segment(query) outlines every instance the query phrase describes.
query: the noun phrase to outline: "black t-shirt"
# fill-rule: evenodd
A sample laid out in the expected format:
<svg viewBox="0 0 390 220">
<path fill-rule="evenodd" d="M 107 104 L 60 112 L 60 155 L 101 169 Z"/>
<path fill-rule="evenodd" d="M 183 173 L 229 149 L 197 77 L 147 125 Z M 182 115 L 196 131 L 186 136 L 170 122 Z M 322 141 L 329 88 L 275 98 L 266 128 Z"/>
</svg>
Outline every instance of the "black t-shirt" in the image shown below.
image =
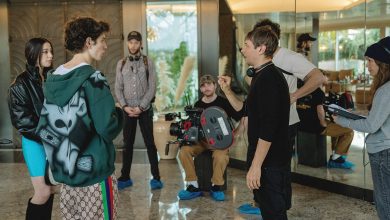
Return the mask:
<svg viewBox="0 0 390 220">
<path fill-rule="evenodd" d="M 321 126 L 320 121 L 318 117 L 317 110 L 317 106 L 319 105 L 323 105 L 323 104 L 325 100 L 325 93 L 319 88 L 315 90 L 315 91 L 308 95 L 302 98 L 298 101 L 298 104 L 304 107 L 299 107 L 297 108 L 300 120 L 299 126 L 299 130 L 311 133 L 321 133 L 325 128 Z"/>
<path fill-rule="evenodd" d="M 215 106 L 218 107 L 222 108 L 226 113 L 228 116 L 236 120 L 236 121 L 240 120 L 242 113 L 241 115 L 241 111 L 237 112 L 231 105 L 228 100 L 220 96 L 217 96 L 217 97 L 214 101 L 210 103 L 206 103 L 201 100 L 202 99 L 198 100 L 195 104 L 194 107 L 206 109 L 206 108 Z"/>
<path fill-rule="evenodd" d="M 246 108 L 248 116 L 248 137 L 249 141 L 248 152 L 248 167 L 251 164 L 257 147 L 258 140 L 261 139 L 272 143 L 263 163 L 263 167 L 289 167 L 292 150 L 288 143 L 289 109 L 290 111 L 290 97 L 287 83 L 285 78 L 281 72 L 272 64 L 259 71 L 254 77 L 253 77 L 246 103 Z"/>
</svg>

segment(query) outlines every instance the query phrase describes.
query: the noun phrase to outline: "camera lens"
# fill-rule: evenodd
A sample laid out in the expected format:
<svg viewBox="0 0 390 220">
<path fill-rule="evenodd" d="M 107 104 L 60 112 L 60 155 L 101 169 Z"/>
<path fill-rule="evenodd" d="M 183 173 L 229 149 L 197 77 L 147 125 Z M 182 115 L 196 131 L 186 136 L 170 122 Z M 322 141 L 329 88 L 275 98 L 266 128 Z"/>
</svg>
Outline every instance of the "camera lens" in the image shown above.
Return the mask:
<svg viewBox="0 0 390 220">
<path fill-rule="evenodd" d="M 170 135 L 175 136 L 179 136 L 181 133 L 180 127 L 179 123 L 171 123 L 170 128 Z"/>
</svg>

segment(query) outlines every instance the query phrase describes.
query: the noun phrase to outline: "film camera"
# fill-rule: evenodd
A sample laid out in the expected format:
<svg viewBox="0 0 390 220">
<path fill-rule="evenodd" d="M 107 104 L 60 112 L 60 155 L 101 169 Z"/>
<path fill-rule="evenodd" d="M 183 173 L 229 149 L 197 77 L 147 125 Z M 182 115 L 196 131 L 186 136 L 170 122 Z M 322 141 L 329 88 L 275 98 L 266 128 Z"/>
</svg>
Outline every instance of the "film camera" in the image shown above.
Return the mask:
<svg viewBox="0 0 390 220">
<path fill-rule="evenodd" d="M 169 141 L 166 146 L 165 153 L 168 154 L 170 144 L 178 143 L 180 147 L 184 145 L 191 145 L 196 143 L 199 141 L 203 141 L 207 143 L 210 148 L 219 149 L 227 149 L 233 142 L 233 127 L 229 121 L 227 116 L 224 110 L 218 107 L 210 107 L 205 109 L 192 107 L 193 106 L 186 106 L 184 110 L 187 117 L 182 119 L 181 113 L 169 113 L 165 115 L 165 121 L 171 121 L 178 118 L 178 122 L 172 122 L 170 129 L 170 134 L 177 137 L 177 140 Z"/>
<path fill-rule="evenodd" d="M 177 118 L 180 121 L 176 122 L 172 122 L 170 126 L 170 135 L 177 137 L 177 141 L 180 145 L 191 145 L 199 140 L 204 137 L 202 128 L 200 122 L 201 115 L 204 109 L 193 107 L 189 105 L 184 108 L 186 118 L 182 118 L 181 113 L 169 113 L 165 115 L 165 121 L 172 121 Z"/>
</svg>

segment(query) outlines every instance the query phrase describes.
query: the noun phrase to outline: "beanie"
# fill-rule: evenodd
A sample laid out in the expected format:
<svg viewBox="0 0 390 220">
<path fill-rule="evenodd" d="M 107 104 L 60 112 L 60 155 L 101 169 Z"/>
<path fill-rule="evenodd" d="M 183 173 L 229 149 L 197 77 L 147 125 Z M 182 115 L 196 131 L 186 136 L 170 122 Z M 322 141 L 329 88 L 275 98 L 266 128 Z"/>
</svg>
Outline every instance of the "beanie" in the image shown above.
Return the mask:
<svg viewBox="0 0 390 220">
<path fill-rule="evenodd" d="M 368 47 L 365 53 L 365 57 L 366 56 L 384 63 L 390 64 L 390 36 L 386 37 Z"/>
</svg>

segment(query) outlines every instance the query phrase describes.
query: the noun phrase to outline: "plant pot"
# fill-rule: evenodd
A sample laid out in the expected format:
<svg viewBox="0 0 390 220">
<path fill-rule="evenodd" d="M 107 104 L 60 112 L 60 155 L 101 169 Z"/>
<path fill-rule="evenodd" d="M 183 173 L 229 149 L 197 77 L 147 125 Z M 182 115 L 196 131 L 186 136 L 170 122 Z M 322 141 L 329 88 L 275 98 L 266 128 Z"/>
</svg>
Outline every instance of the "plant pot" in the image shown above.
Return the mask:
<svg viewBox="0 0 390 220">
<path fill-rule="evenodd" d="M 171 136 L 169 132 L 171 123 L 170 121 L 165 121 L 165 119 L 164 115 L 159 115 L 157 119 L 158 120 L 154 120 L 153 124 L 153 129 L 154 139 L 156 146 L 158 152 L 161 159 L 175 159 L 177 155 L 179 148 L 178 144 L 170 144 L 169 147 L 169 151 L 167 155 L 166 154 L 166 144 L 169 142 L 167 141 L 176 140 L 176 136 Z"/>
</svg>

